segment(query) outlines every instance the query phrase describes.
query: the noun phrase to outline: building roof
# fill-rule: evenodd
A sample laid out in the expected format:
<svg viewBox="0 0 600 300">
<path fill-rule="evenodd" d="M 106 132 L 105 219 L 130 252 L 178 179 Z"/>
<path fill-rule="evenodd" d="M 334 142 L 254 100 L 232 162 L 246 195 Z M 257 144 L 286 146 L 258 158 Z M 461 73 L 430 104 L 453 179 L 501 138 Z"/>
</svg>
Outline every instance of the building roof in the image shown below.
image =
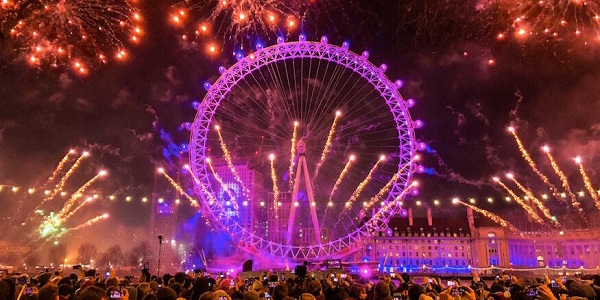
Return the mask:
<svg viewBox="0 0 600 300">
<path fill-rule="evenodd" d="M 388 227 L 396 231 L 403 232 L 409 231 L 414 232 L 420 232 L 422 227 L 424 233 L 432 233 L 436 231 L 440 233 L 443 232 L 457 233 L 459 232 L 470 233 L 468 222 L 466 216 L 462 218 L 432 218 L 432 225 L 429 226 L 427 218 L 417 217 L 413 217 L 413 226 L 410 226 L 409 222 L 409 218 L 392 218 L 388 224 Z"/>
</svg>

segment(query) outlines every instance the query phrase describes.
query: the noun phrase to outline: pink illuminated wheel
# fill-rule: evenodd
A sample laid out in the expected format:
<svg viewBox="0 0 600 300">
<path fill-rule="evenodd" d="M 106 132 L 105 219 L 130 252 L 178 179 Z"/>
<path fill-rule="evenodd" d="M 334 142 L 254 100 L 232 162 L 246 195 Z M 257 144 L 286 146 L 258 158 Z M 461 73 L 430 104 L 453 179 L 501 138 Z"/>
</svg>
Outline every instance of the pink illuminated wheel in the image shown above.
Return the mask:
<svg viewBox="0 0 600 300">
<path fill-rule="evenodd" d="M 402 82 L 391 82 L 385 74 L 387 66 L 377 67 L 368 61 L 368 52 L 359 55 L 350 51 L 348 42 L 338 46 L 329 44 L 324 36 L 320 42 L 311 42 L 301 35 L 298 42 L 286 42 L 280 37 L 276 45 L 267 47 L 257 44 L 255 52 L 247 56 L 237 53 L 238 62 L 229 68 L 219 67 L 221 75 L 213 84 L 204 83 L 208 92 L 200 104 L 192 129 L 190 145 L 191 171 L 196 179 L 195 190 L 202 200 L 203 210 L 209 213 L 211 219 L 230 234 L 235 242 L 247 251 L 286 261 L 293 260 L 300 261 L 342 257 L 365 246 L 363 240 L 387 228 L 387 223 L 394 214 L 405 214 L 400 204 L 411 187 L 416 146 L 414 128 L 420 126 L 420 122 L 411 119 L 408 109 L 413 103 L 412 99 L 404 100 L 398 92 Z"/>
</svg>

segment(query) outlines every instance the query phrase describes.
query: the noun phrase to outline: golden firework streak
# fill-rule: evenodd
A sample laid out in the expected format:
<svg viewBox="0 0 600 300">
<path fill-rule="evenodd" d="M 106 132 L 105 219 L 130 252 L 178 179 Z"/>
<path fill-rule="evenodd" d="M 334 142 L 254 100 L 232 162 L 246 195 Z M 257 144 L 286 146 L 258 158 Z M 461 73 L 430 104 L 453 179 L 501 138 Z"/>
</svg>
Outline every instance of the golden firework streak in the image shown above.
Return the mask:
<svg viewBox="0 0 600 300">
<path fill-rule="evenodd" d="M 274 156 L 275 155 L 271 154 L 270 159 L 270 165 L 271 177 L 273 185 L 273 207 L 275 214 L 276 218 L 278 218 L 277 211 L 278 211 L 279 193 L 279 188 L 278 188 L 276 172 L 274 164 Z"/>
<path fill-rule="evenodd" d="M 507 177 L 512 180 L 521 191 L 526 194 L 527 197 L 532 200 L 540 210 L 544 216 L 552 221 L 554 221 L 551 214 L 549 210 L 544 204 L 544 203 L 537 198 L 530 190 L 526 188 L 519 182 L 517 180 L 514 175 L 510 174 L 507 174 Z"/>
<path fill-rule="evenodd" d="M 472 210 L 477 212 L 483 215 L 498 224 L 507 229 L 516 233 L 522 234 L 521 233 L 515 226 L 514 226 L 510 223 L 499 216 L 486 210 L 478 208 L 478 207 L 465 203 L 459 200 L 457 200 L 457 202 L 463 205 L 472 209 Z"/>
<path fill-rule="evenodd" d="M 250 199 L 250 193 L 247 189 L 239 174 L 235 168 L 229 151 L 220 131 L 220 127 L 216 125 L 216 129 L 218 136 L 221 148 L 228 166 L 234 177 L 238 183 L 242 188 L 245 200 L 246 199 Z"/>
<path fill-rule="evenodd" d="M 88 157 L 90 152 L 84 151 L 82 154 L 70 168 L 60 180 L 53 191 L 47 198 L 47 199 L 51 199 L 63 189 L 67 181 L 72 175 L 80 165 L 84 158 Z"/>
<path fill-rule="evenodd" d="M 105 214 L 97 216 L 77 226 L 66 230 L 66 232 L 76 231 L 92 225 L 100 221 L 108 218 L 110 214 L 106 213 Z"/>
<path fill-rule="evenodd" d="M 189 200 L 190 204 L 194 207 L 199 207 L 199 205 L 197 201 L 186 193 L 180 185 L 163 170 L 165 169 L 159 168 L 159 173 L 161 173 L 171 184 L 178 192 Z M 191 171 L 190 172 L 190 173 L 197 182 L 200 182 L 195 177 Z M 189 170 L 189 166 L 187 169 Z"/>
<path fill-rule="evenodd" d="M 526 204 L 524 200 L 517 196 L 515 192 L 513 191 L 502 182 L 499 178 L 495 177 L 494 180 L 497 183 L 506 190 L 517 203 L 538 223 L 542 224 L 545 222 L 544 221 L 530 206 Z"/>
<path fill-rule="evenodd" d="M 72 207 L 77 201 L 77 199 L 81 198 L 86 190 L 97 180 L 101 177 L 105 176 L 107 174 L 105 171 L 101 171 L 95 176 L 91 179 L 89 180 L 76 191 L 64 205 L 60 212 L 59 211 L 59 216 L 62 218 Z"/>
<path fill-rule="evenodd" d="M 316 166 L 315 172 L 312 180 L 316 179 L 319 173 L 320 169 L 325 161 L 326 157 L 330 150 L 331 146 L 331 142 L 333 138 L 338 121 L 338 120 L 341 115 L 341 114 L 338 110 L 335 115 L 334 120 L 331 126 L 325 145 L 321 156 Z"/>
<path fill-rule="evenodd" d="M 47 181 L 43 186 L 46 186 L 56 179 L 56 178 L 58 175 L 62 170 L 68 161 L 70 157 L 71 154 L 75 154 L 75 150 L 70 150 L 62 159 L 57 166 L 53 172 L 53 174 L 49 177 Z"/>
<path fill-rule="evenodd" d="M 235 211 L 239 211 L 238 198 L 234 197 L 229 188 L 215 170 L 210 160 L 207 157 L 206 161 L 214 177 L 228 195 L 231 200 L 232 203 Z"/>
<path fill-rule="evenodd" d="M 575 159 L 579 166 L 579 171 L 583 179 L 584 183 L 585 186 L 593 200 L 598 210 L 599 209 L 600 211 L 600 201 L 598 193 L 594 188 L 589 177 L 586 172 L 582 163 L 581 159 L 578 157 Z"/>
<path fill-rule="evenodd" d="M 356 200 L 359 196 L 360 194 L 367 185 L 371 180 L 374 172 L 385 158 L 384 157 L 380 157 L 380 158 L 377 162 L 371 169 L 365 178 L 357 187 L 351 196 L 345 204 L 344 211 L 343 209 L 342 213 L 346 211 Z"/>
<path fill-rule="evenodd" d="M 334 194 L 341 183 L 343 179 L 349 170 L 350 167 L 352 163 L 355 159 L 355 157 L 356 156 L 352 155 L 350 157 L 335 183 L 330 193 L 329 199 L 332 199 Z"/>
<path fill-rule="evenodd" d="M 296 148 L 298 122 L 294 122 L 294 126 L 293 133 L 291 141 L 291 152 L 290 156 L 289 173 L 289 186 L 292 187 L 294 186 L 294 177 Z"/>
<path fill-rule="evenodd" d="M 509 131 L 513 136 L 517 144 L 522 156 L 532 169 L 538 176 L 549 188 L 554 197 L 558 200 L 564 202 L 557 187 L 549 181 L 548 177 L 537 168 L 537 166 L 529 154 L 525 149 L 522 142 L 518 136 L 515 129 L 513 127 L 509 127 Z"/>
<path fill-rule="evenodd" d="M 64 217 L 62 219 L 63 222 L 65 222 L 71 218 L 74 215 L 89 202 L 93 201 L 89 199 L 87 199 L 84 201 L 74 209 L 70 212 Z"/>
<path fill-rule="evenodd" d="M 587 223 L 587 219 L 581 206 L 581 205 L 571 190 L 567 177 L 564 173 L 559 167 L 553 156 L 551 155 L 550 150 L 546 145 L 542 149 L 545 153 L 549 160 L 553 169 L 556 174 L 561 180 L 562 186 L 569 196 L 571 200 L 571 204 L 577 211 L 580 217 Z"/>
</svg>

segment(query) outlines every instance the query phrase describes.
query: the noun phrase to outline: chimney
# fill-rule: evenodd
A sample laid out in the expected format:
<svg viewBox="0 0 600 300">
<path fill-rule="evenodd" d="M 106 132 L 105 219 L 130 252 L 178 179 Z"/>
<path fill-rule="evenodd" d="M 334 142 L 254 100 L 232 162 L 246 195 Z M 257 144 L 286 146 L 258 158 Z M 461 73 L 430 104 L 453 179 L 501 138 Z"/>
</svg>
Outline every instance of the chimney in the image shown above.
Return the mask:
<svg viewBox="0 0 600 300">
<path fill-rule="evenodd" d="M 427 218 L 428 226 L 432 226 L 432 211 L 430 207 L 428 207 L 427 210 Z"/>
<path fill-rule="evenodd" d="M 467 208 L 467 218 L 470 231 L 472 237 L 476 237 L 477 236 L 477 232 L 474 223 L 474 219 L 473 212 L 472 208 L 468 207 Z"/>
<path fill-rule="evenodd" d="M 412 208 L 408 208 L 408 212 L 409 226 L 412 227 L 413 225 L 413 217 Z"/>
</svg>

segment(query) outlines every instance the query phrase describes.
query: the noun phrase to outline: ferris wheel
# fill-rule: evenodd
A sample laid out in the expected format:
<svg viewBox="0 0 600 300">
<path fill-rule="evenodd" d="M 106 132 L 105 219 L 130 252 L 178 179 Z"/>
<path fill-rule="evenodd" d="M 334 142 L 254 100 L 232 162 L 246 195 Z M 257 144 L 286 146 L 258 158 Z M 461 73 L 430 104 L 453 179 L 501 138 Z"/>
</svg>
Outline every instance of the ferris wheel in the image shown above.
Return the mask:
<svg viewBox="0 0 600 300">
<path fill-rule="evenodd" d="M 246 56 L 236 53 L 237 63 L 229 68 L 219 67 L 220 76 L 213 84 L 205 83 L 206 95 L 197 108 L 198 112 L 192 126 L 190 146 L 191 172 L 195 180 L 195 192 L 201 196 L 203 209 L 217 225 L 229 233 L 237 245 L 252 253 L 301 261 L 341 257 L 364 247 L 368 237 L 387 229 L 387 223 L 392 216 L 406 213 L 401 206 L 404 196 L 414 191 L 412 176 L 416 168 L 416 151 L 419 145 L 415 139 L 414 130 L 422 125 L 420 121 L 411 119 L 408 108 L 414 104 L 413 99 L 404 100 L 398 93 L 402 81 L 391 82 L 385 74 L 387 67 L 384 63 L 378 67 L 369 62 L 367 50 L 360 55 L 349 50 L 349 43 L 345 42 L 340 46 L 329 44 L 325 36 L 318 42 L 307 41 L 302 34 L 298 41 L 286 41 L 280 37 L 275 45 L 267 47 L 257 43 L 255 52 Z"/>
</svg>

